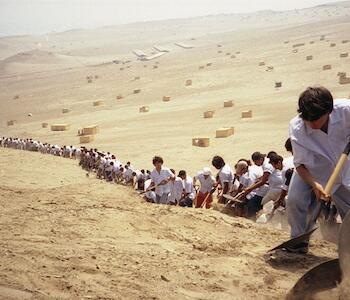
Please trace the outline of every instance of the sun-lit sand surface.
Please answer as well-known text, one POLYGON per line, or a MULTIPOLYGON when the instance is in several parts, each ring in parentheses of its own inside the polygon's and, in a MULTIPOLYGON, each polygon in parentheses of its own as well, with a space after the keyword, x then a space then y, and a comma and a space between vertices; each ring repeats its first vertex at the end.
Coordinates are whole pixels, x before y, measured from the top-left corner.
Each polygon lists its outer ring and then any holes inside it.
MULTIPOLYGON (((350 50, 350 5, 348 1, 332 5, 281 13, 266 11, 248 15, 221 15, 190 19, 141 23, 90 30, 76 30, 39 36, 21 36, 0 38, 0 136, 32 137, 41 141, 62 145, 79 145, 78 130, 87 125, 98 123, 100 130, 93 141, 85 146, 113 152, 124 162, 130 160, 136 168, 152 169, 151 160, 155 153, 164 157, 165 165, 176 170, 185 169, 191 176, 209 164, 213 155, 221 154, 232 167, 239 158, 249 158, 252 152, 274 150, 286 156, 283 146, 288 134, 288 121, 295 115, 298 95, 307 85, 324 84, 337 97, 348 98, 350 93, 350 84, 339 85, 337 72, 350 72, 350 57, 341 58, 340 54, 350 50), (132 51, 138 48, 150 56, 155 44, 171 51, 152 61, 138 61, 132 51), (42 122, 71 124, 69 131, 54 132, 40 126, 42 122), (227 138, 215 138, 215 130, 222 127, 234 127, 234 135, 227 138), (192 138, 210 137, 210 146, 206 148, 192 147, 192 138), (252 109, 253 118, 243 120, 240 113, 252 109), (204 120, 203 113, 215 109, 214 118, 204 120), (223 108, 223 102, 232 99, 235 107, 223 108), (176 46, 177 41, 190 45, 192 50, 176 46), (149 113, 139 113, 139 107, 149 106, 149 113), (95 100, 104 100, 103 106, 92 106, 95 100), (163 96, 171 96, 170 102, 162 102, 163 96), (184 86, 187 79, 192 79, 192 86, 184 86), (331 64, 331 70, 322 70, 325 64, 331 64), (8 120, 16 120, 15 125, 7 126, 8 120), (282 82, 282 88, 275 88, 275 82, 282 82), (62 114, 62 108, 71 109, 69 113, 62 114), (134 89, 141 89, 141 93, 133 94, 134 89), (87 76, 92 76, 92 82, 88 83, 87 76), (113 60, 128 62, 116 64, 113 60), (292 46, 304 42, 302 47, 292 46)), ((1 213, 0 248, 2 260, 0 264, 0 293, 7 298, 76 298, 161 299, 247 299, 260 296, 267 299, 282 298, 304 271, 328 257, 336 257, 335 246, 319 241, 308 258, 282 257, 286 261, 280 265, 264 257, 265 251, 288 236, 284 233, 256 225, 246 220, 234 219, 214 211, 199 211, 145 204, 129 189, 87 178, 74 161, 0 148, 0 197, 1 213)))
POLYGON ((265 254, 269 249, 288 237, 286 233, 239 218, 233 218, 214 210, 200 210, 156 205, 143 202, 137 193, 126 187, 110 184, 91 178, 86 178, 85 173, 72 160, 16 150, 0 148, 0 166, 1 170, 0 197, 1 218, 0 245, 1 262, 0 267, 0 294, 6 299, 46 299, 50 297, 56 299, 88 298, 117 299, 249 299, 254 298, 281 299, 301 274, 313 265, 336 256, 336 246, 323 241, 315 241, 308 256, 280 254, 272 256, 265 254))

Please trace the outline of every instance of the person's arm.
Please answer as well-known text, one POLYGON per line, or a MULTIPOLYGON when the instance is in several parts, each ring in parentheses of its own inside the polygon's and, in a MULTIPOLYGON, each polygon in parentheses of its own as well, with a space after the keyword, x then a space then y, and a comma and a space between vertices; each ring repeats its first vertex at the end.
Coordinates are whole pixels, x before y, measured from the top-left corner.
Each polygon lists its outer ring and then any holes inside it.
POLYGON ((262 177, 255 183, 252 185, 248 187, 244 190, 244 194, 241 196, 245 196, 244 197, 254 190, 266 184, 270 175, 270 173, 268 172, 264 172, 262 177))
POLYGON ((296 169, 301 178, 308 184, 312 187, 317 199, 319 199, 318 200, 322 198, 326 200, 330 198, 330 195, 326 194, 326 193, 324 190, 322 185, 316 181, 312 175, 309 171, 304 165, 299 165, 301 166, 296 167, 296 169))
POLYGON ((282 190, 279 197, 277 201, 274 201, 274 207, 275 209, 279 207, 280 206, 284 206, 283 203, 284 205, 284 200, 288 192, 287 191, 287 190, 282 189, 282 190))
POLYGON ((223 182, 225 183, 221 184, 222 192, 218 194, 219 198, 218 196, 218 203, 224 203, 223 198, 224 198, 223 195, 228 193, 229 191, 229 183, 227 182, 223 182))

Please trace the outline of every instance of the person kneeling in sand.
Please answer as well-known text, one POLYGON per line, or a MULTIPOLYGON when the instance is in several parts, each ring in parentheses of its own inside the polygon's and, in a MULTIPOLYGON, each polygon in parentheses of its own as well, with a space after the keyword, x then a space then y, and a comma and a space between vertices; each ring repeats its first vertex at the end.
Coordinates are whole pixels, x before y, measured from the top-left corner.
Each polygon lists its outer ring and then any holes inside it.
MULTIPOLYGON (((169 183, 170 185, 170 190, 171 190, 169 195, 168 202, 171 205, 175 205, 179 204, 179 201, 183 198, 184 186, 182 178, 181 178, 178 176, 176 176, 171 179, 169 183)), ((175 175, 175 170, 171 168, 171 172, 175 175)))
POLYGON ((152 161, 153 164, 155 168, 152 170, 151 175, 151 183, 150 188, 154 187, 155 186, 156 199, 156 203, 159 204, 168 204, 168 196, 170 192, 170 187, 169 183, 170 179, 175 178, 174 174, 170 171, 170 169, 163 166, 163 161, 162 157, 158 156, 155 156, 152 161))
POLYGON ((186 207, 192 207, 193 205, 193 201, 195 197, 195 192, 193 184, 193 181, 191 177, 187 175, 185 170, 181 170, 178 175, 182 180, 184 189, 183 192, 183 196, 181 200, 179 202, 179 206, 186 207))

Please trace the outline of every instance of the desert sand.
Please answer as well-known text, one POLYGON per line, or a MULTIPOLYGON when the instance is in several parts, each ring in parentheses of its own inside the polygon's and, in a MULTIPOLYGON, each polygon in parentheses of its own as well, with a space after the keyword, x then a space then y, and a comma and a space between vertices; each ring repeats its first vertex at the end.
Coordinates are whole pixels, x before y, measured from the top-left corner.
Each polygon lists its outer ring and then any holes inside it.
MULTIPOLYGON (((284 12, 264 11, 253 14, 208 16, 190 19, 161 21, 100 28, 93 30, 74 30, 37 36, 0 37, 0 135, 29 138, 60 145, 79 145, 78 129, 95 123, 101 128, 94 141, 85 146, 113 152, 124 162, 130 160, 136 168, 152 169, 151 160, 155 153, 164 157, 165 165, 176 170, 185 169, 191 176, 209 164, 213 155, 222 155, 232 167, 239 158, 249 158, 253 151, 267 152, 273 150, 286 156, 283 144, 288 135, 288 122, 296 113, 298 95, 307 85, 324 84, 337 98, 349 98, 350 84, 339 85, 337 72, 350 72, 350 57, 341 58, 340 54, 350 51, 350 1, 306 9, 284 12), (155 45, 167 48, 171 51, 154 60, 140 62, 131 51, 138 49, 149 55, 156 52, 155 45), (64 132, 54 132, 40 126, 42 122, 71 124, 70 129, 64 132), (215 138, 215 130, 222 127, 234 127, 234 135, 227 138, 215 138), (192 147, 192 138, 210 137, 210 147, 192 147), (252 109, 253 118, 243 120, 240 113, 252 109), (214 118, 204 119, 203 112, 215 109, 214 118), (223 102, 234 100, 234 108, 224 108, 223 102), (193 46, 190 50, 175 46, 178 42, 193 46), (149 106, 149 112, 139 113, 140 106, 149 106), (103 106, 92 106, 95 100, 103 100, 103 106), (170 102, 162 102, 163 96, 171 96, 170 102), (187 79, 192 79, 192 86, 184 86, 187 79), (9 120, 16 120, 14 126, 6 126, 9 120), (275 82, 282 82, 282 88, 275 88, 275 82), (333 67, 329 70, 322 70, 327 63, 333 67), (62 108, 68 108, 70 112, 62 114, 62 108), (92 82, 88 83, 87 76, 92 76, 92 82), (132 93, 136 89, 142 90, 137 94, 132 93), (292 47, 300 42, 304 46, 292 47)), ((128 189, 87 178, 74 161, 0 148, 0 176, 1 229, 0 247, 2 253, 0 291, 7 298, 50 298, 181 299, 217 299, 282 298, 304 271, 330 257, 336 257, 335 247, 323 241, 316 241, 309 256, 271 258, 264 255, 268 249, 287 237, 287 233, 221 214, 217 212, 154 206, 142 202, 136 193, 128 189)))
POLYGON ((1 221, 0 240, 0 294, 2 299, 254 299, 281 299, 304 272, 314 265, 337 256, 336 246, 324 241, 313 240, 310 254, 305 256, 280 253, 267 254, 268 250, 288 237, 287 233, 240 218, 234 218, 214 210, 188 209, 170 206, 156 205, 144 202, 137 193, 129 188, 86 177, 84 171, 79 168, 76 161, 37 153, 0 148, 1 183, 0 188, 1 221))

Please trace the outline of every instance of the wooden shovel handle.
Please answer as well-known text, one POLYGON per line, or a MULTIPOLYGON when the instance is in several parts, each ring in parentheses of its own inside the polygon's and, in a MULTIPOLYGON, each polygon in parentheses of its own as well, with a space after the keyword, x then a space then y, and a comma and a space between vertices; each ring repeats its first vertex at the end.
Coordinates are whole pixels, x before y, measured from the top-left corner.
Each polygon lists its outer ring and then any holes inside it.
POLYGON ((325 190, 326 194, 330 194, 334 185, 334 184, 338 177, 342 169, 348 158, 348 157, 350 150, 350 141, 349 141, 346 146, 337 163, 335 168, 330 177, 326 185, 325 190))

